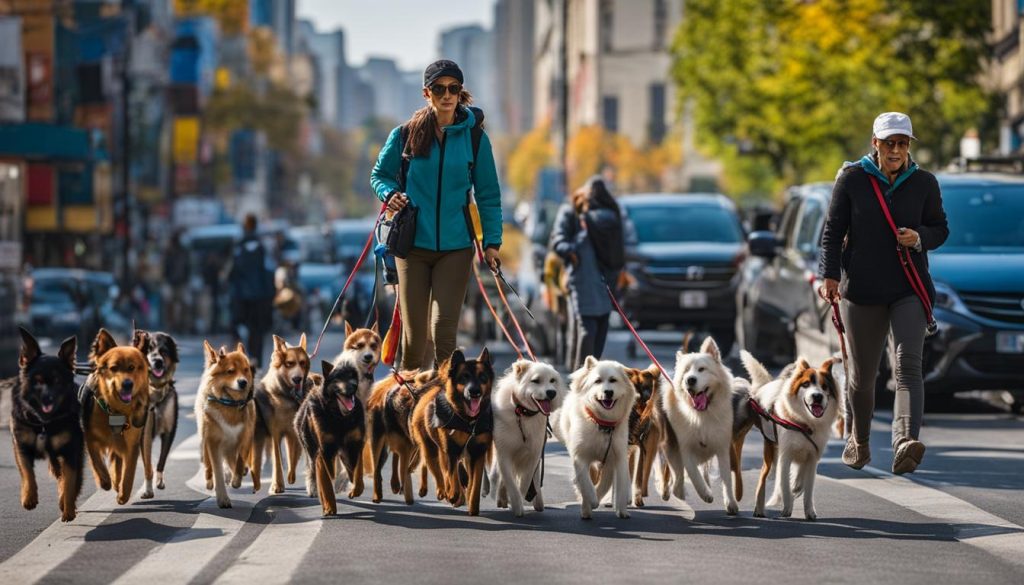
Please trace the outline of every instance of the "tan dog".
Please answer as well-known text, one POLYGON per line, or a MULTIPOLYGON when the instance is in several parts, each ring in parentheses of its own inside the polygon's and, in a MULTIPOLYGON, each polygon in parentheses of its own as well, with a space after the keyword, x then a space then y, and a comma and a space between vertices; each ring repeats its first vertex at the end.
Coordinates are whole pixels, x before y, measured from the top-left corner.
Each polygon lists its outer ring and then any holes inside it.
POLYGON ((140 453, 143 432, 148 412, 149 394, 147 361, 140 348, 132 346, 119 346, 108 331, 101 328, 91 348, 90 359, 96 369, 81 387, 80 398, 83 406, 82 417, 87 449, 99 489, 108 490, 116 486, 118 504, 126 504, 131 496, 137 463, 140 453), (110 471, 107 466, 106 458, 110 460, 110 471))
POLYGON ((633 502, 636 507, 644 507, 644 499, 648 494, 648 486, 653 464, 661 437, 661 427, 654 413, 654 406, 660 398, 659 393, 661 372, 655 364, 646 369, 627 369, 627 374, 636 392, 636 400, 631 411, 629 429, 630 469, 634 488, 633 502))
POLYGON ((201 444, 202 462, 205 470, 206 490, 215 489, 218 506, 222 508, 231 508, 231 502, 227 493, 224 475, 224 465, 230 465, 232 470, 232 488, 240 487, 246 464, 250 459, 256 416, 256 409, 253 399, 253 383, 254 371, 240 342, 235 351, 228 353, 223 346, 218 352, 204 339, 205 367, 196 398, 194 408, 201 444))
POLYGON ((310 365, 306 336, 302 334, 298 346, 290 346, 280 337, 273 335, 274 347, 267 372, 257 385, 254 396, 257 409, 257 414, 250 467, 254 493, 259 491, 261 486, 260 477, 265 446, 269 440, 273 456, 273 466, 270 493, 279 494, 285 491, 281 446, 282 439, 287 444, 288 456, 288 485, 296 482, 296 471, 302 448, 294 425, 295 417, 307 394, 310 365))

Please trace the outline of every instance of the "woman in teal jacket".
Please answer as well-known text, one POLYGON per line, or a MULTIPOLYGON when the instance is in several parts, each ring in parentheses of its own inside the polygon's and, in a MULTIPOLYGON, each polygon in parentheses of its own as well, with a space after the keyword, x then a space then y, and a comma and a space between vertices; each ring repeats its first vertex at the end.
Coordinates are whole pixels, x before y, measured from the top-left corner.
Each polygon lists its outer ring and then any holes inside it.
POLYGON ((482 227, 485 260, 493 271, 499 268, 498 252, 502 237, 502 221, 500 189, 490 141, 478 126, 482 121, 482 112, 468 107, 472 97, 463 87, 464 78, 461 69, 453 61, 441 60, 429 65, 424 72, 423 96, 429 104, 415 113, 409 121, 392 131, 380 153, 371 175, 371 184, 378 198, 388 203, 388 212, 393 213, 410 204, 418 208, 414 247, 406 259, 396 259, 403 330, 401 368, 414 369, 423 366, 428 333, 428 314, 432 317, 431 330, 435 348, 435 363, 439 364, 450 357, 456 346, 456 331, 467 288, 474 252, 466 209, 471 191, 475 194, 482 227), (408 160, 404 192, 399 188, 403 154, 408 160), (478 151, 474 153, 474 134, 478 136, 478 151))

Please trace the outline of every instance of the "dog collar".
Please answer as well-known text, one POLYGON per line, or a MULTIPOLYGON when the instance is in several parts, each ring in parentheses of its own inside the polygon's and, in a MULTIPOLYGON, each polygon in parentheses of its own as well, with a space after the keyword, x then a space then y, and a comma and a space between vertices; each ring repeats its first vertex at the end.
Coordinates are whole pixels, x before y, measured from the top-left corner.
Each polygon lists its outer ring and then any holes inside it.
POLYGON ((765 409, 752 397, 749 400, 750 407, 763 419, 758 426, 766 440, 773 443, 777 442, 778 437, 777 430, 774 434, 774 440, 770 439, 763 426, 764 422, 770 422, 785 429, 792 430, 801 433, 814 447, 816 452, 820 450, 812 438, 813 430, 808 426, 783 418, 772 411, 770 412, 765 409))
POLYGON ((612 421, 598 417, 589 407, 584 407, 585 413, 600 429, 601 431, 610 433, 615 430, 618 424, 618 421, 612 421))
POLYGON ((212 396, 214 395, 207 395, 208 402, 216 402, 224 406, 235 407, 242 410, 253 397, 253 393, 250 391, 248 395, 243 400, 235 400, 227 398, 212 396))
POLYGON ((129 424, 126 416, 113 413, 108 404, 104 401, 102 397, 97 396, 96 400, 101 409, 108 417, 108 424, 112 432, 116 430, 116 434, 121 434, 128 428, 129 424))
POLYGON ((532 410, 524 406, 518 401, 514 395, 512 397, 512 401, 515 407, 515 413, 517 417, 532 417, 540 413, 540 410, 532 410))

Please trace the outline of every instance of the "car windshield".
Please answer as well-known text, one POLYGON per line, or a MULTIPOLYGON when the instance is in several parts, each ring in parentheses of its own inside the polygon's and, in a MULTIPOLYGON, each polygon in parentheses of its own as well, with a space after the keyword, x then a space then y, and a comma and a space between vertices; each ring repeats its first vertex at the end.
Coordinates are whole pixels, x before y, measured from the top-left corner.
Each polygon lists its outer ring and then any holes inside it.
POLYGON ((1016 248, 1024 248, 1024 185, 1008 185, 973 187, 959 185, 942 188, 943 206, 948 217, 949 236, 944 245, 937 249, 937 253, 950 253, 968 250, 1016 248))
POLYGON ((40 279, 33 282, 32 297, 33 304, 46 305, 76 305, 70 286, 71 281, 52 279, 40 279))
POLYGON ((628 207, 627 213, 635 228, 639 243, 696 242, 731 243, 740 243, 743 239, 742 231, 736 217, 725 208, 709 205, 637 205, 628 207))

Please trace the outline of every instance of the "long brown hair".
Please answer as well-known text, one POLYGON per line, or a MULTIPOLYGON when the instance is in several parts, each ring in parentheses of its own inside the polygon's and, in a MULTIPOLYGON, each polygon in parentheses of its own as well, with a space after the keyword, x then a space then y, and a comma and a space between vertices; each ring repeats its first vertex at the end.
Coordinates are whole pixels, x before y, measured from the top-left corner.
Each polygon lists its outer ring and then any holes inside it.
MULTIPOLYGON (((416 111, 406 123, 409 133, 409 138, 402 156, 408 154, 409 158, 422 157, 428 157, 434 136, 434 129, 436 125, 436 116, 432 107, 428 105, 416 111)), ((473 104, 473 98, 469 91, 463 88, 459 97, 459 105, 465 107, 473 104)))

